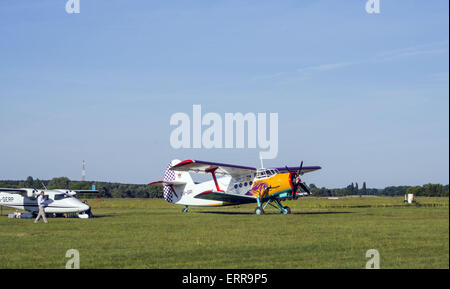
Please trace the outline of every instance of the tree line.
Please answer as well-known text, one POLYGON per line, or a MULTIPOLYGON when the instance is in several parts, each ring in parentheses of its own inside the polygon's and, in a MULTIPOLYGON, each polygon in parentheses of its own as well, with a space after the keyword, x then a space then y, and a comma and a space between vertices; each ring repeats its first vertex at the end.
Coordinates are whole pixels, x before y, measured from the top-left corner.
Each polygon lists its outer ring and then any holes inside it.
MULTIPOLYGON (((83 198, 163 198, 163 192, 162 188, 157 186, 150 186, 147 184, 128 184, 94 181, 73 181, 66 177, 60 177, 49 180, 44 180, 34 179, 30 176, 25 180, 8 180, 0 181, 0 187, 9 188, 18 188, 55 189, 88 190, 92 189, 94 183, 99 194, 83 194, 83 198)), ((356 183, 352 183, 346 187, 342 188, 333 188, 319 187, 314 184, 309 184, 309 188, 314 196, 324 197, 337 196, 362 195, 391 196, 402 196, 411 193, 417 196, 442 197, 449 197, 449 185, 433 184, 426 184, 422 186, 390 186, 383 189, 368 188, 365 181, 361 187, 356 183)))
POLYGON ((383 189, 368 188, 365 181, 360 189, 357 183, 352 183, 344 188, 339 188, 331 189, 323 187, 319 188, 313 184, 310 184, 309 187, 313 195, 318 196, 337 196, 360 195, 392 196, 403 196, 406 194, 413 194, 417 196, 442 197, 449 197, 449 185, 435 184, 426 184, 422 186, 389 186, 383 189))

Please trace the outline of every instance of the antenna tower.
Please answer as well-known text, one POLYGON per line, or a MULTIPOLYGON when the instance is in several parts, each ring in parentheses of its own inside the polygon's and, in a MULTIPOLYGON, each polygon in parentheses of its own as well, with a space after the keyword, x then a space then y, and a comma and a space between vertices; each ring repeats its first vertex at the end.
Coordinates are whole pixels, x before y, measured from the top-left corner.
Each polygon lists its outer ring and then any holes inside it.
POLYGON ((85 181, 86 175, 86 164, 85 160, 83 160, 82 165, 82 181, 85 181))

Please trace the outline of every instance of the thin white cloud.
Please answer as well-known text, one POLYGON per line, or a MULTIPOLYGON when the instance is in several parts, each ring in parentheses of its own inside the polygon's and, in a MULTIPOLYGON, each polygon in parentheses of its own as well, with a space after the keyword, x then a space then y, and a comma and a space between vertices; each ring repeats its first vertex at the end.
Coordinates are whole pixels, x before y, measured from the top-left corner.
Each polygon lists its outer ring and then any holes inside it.
POLYGON ((278 72, 270 74, 257 76, 253 77, 253 80, 267 80, 285 77, 287 76, 298 75, 299 73, 306 77, 307 76, 308 76, 313 72, 322 72, 337 69, 356 64, 357 63, 349 62, 343 62, 339 63, 323 64, 320 65, 304 67, 305 68, 300 68, 293 72, 278 72))
POLYGON ((390 60, 394 60, 400 58, 428 54, 444 53, 448 53, 449 49, 448 46, 448 42, 435 42, 437 43, 432 43, 420 45, 397 49, 386 51, 379 53, 376 56, 377 59, 385 61, 390 60))
POLYGON ((349 66, 356 64, 355 62, 341 62, 339 63, 323 64, 319 65, 306 67, 297 69, 297 72, 304 73, 312 72, 317 71, 317 72, 328 71, 337 69, 349 66))
POLYGON ((417 56, 419 55, 449 53, 448 42, 438 42, 427 44, 385 51, 378 53, 374 56, 366 59, 355 61, 349 61, 332 63, 320 64, 299 68, 291 72, 278 72, 270 74, 253 77, 253 80, 266 80, 283 78, 300 74, 303 78, 307 78, 316 73, 324 72, 341 69, 342 68, 356 65, 367 64, 372 64, 376 63, 394 61, 398 59, 417 56))

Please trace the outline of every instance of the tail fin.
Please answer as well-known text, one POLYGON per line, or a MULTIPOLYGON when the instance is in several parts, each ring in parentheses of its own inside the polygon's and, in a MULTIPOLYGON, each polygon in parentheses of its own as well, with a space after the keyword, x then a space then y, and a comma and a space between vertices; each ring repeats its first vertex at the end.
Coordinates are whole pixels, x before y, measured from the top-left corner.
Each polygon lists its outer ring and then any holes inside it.
POLYGON ((192 184, 193 180, 188 172, 180 171, 174 171, 169 169, 182 161, 178 160, 172 160, 169 164, 165 172, 164 177, 164 182, 181 182, 186 184, 180 185, 164 185, 164 199, 168 202, 172 203, 176 203, 181 198, 183 191, 184 187, 188 184, 192 184))

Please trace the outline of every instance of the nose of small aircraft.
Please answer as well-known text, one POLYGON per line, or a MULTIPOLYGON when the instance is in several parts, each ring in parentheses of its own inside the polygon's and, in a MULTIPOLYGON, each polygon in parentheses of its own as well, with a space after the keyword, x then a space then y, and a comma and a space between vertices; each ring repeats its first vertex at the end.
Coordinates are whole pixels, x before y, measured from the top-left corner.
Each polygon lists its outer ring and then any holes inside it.
POLYGON ((81 209, 81 211, 85 211, 89 209, 90 207, 86 204, 83 203, 80 207, 81 209))

